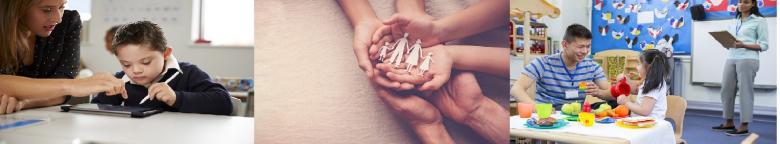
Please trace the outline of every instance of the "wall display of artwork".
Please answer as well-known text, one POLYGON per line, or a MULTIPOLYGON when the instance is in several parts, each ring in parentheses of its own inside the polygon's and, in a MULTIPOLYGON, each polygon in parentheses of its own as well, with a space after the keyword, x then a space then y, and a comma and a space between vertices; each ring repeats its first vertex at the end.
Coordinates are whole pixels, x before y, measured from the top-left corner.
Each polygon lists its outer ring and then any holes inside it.
MULTIPOLYGON (((700 4, 704 7, 705 11, 705 20, 717 20, 730 19, 734 18, 737 11, 737 6, 738 0, 694 0, 694 4, 700 4)), ((777 0, 757 0, 756 2, 760 13, 767 17, 776 17, 777 0)))
POLYGON ((691 47, 691 26, 692 22, 691 15, 689 8, 692 4, 689 0, 593 0, 591 33, 593 33, 592 50, 594 54, 603 51, 617 49, 641 51, 645 49, 658 49, 664 52, 669 56, 676 55, 689 55, 691 47))

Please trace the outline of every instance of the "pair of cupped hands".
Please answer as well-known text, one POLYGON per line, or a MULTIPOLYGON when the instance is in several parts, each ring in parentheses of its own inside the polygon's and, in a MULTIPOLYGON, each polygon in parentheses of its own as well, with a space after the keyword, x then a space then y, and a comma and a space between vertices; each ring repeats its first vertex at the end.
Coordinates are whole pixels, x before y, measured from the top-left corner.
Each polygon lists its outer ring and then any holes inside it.
POLYGON ((405 119, 414 127, 432 124, 441 124, 443 115, 458 122, 464 122, 468 117, 470 111, 477 107, 477 97, 483 96, 481 90, 473 73, 465 71, 453 70, 453 59, 448 54, 446 47, 439 37, 444 34, 439 24, 434 17, 426 14, 407 14, 397 13, 382 22, 378 18, 354 24, 354 39, 353 47, 359 67, 364 71, 376 90, 379 97, 396 113, 405 119), (432 53, 432 61, 429 69, 421 74, 417 66, 408 71, 405 64, 396 67, 385 59, 385 61, 379 61, 379 49, 388 42, 391 48, 395 48, 394 43, 399 39, 403 38, 403 33, 409 33, 407 38, 410 47, 419 39, 421 43, 423 56, 432 53))

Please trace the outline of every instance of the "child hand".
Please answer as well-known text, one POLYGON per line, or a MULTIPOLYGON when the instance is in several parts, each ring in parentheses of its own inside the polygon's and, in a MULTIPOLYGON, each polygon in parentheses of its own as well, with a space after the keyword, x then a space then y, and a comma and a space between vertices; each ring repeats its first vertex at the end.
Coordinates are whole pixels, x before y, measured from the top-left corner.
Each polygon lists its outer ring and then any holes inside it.
POLYGON ((393 68, 391 64, 383 63, 377 63, 376 66, 375 72, 375 76, 370 78, 374 84, 376 84, 379 86, 395 90, 410 90, 414 88, 414 84, 398 82, 399 81, 393 81, 387 78, 386 73, 392 72, 397 73, 401 73, 405 72, 405 71, 401 69, 397 69, 393 68))
POLYGON ((427 55, 428 53, 432 53, 432 60, 429 67, 430 68, 427 72, 420 73, 419 66, 415 68, 408 72, 402 69, 397 69, 393 68, 389 65, 379 65, 378 69, 388 72, 386 74, 389 79, 393 81, 404 83, 409 83, 417 85, 421 85, 417 90, 424 91, 428 91, 437 90, 447 82, 451 74, 452 66, 452 58, 448 54, 444 45, 438 45, 433 47, 423 49, 423 55, 427 55))
POLYGON ((394 39, 401 38, 404 33, 409 33, 409 42, 415 41, 419 38, 422 42, 422 47, 428 47, 443 43, 439 36, 442 32, 441 28, 435 22, 435 17, 425 14, 400 13, 396 13, 388 19, 382 22, 385 26, 380 27, 374 34, 372 41, 376 43, 380 41, 383 35, 392 35, 394 39))
POLYGON ((629 102, 630 102, 628 98, 628 96, 622 95, 621 95, 617 97, 617 100, 618 104, 623 105, 624 105, 629 102))
POLYGON ((148 94, 151 98, 148 100, 153 100, 157 99, 165 103, 170 106, 173 106, 176 100, 176 93, 165 83, 153 83, 149 88, 148 94))
MULTIPOLYGON (((359 67, 365 72, 368 77, 372 77, 373 71, 371 60, 369 58, 369 50, 371 47, 377 47, 377 45, 372 42, 372 32, 375 32, 382 24, 377 20, 376 21, 372 21, 355 24, 354 29, 353 50, 356 56, 357 62, 359 67)), ((372 49, 378 49, 374 48, 372 49)))
MULTIPOLYGON (((372 42, 372 44, 369 48, 368 53, 369 51, 369 57, 371 61, 377 60, 378 61, 380 57, 380 50, 387 42, 386 49, 386 55, 383 62, 388 60, 390 56, 388 52, 389 52, 394 48, 393 45, 395 42, 391 40, 393 39, 392 35, 386 34, 388 35, 381 35, 378 42, 372 42)), ((375 37, 377 36, 376 34, 375 37)))

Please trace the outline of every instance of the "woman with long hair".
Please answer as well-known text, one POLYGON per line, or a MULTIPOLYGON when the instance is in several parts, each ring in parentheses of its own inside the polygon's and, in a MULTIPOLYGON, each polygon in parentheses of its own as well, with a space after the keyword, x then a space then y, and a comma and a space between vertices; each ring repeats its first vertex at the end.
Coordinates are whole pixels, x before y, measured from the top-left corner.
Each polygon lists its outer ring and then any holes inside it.
POLYGON ((56 105, 66 102, 69 96, 87 96, 91 94, 100 92, 115 93, 120 93, 124 90, 122 81, 108 74, 101 74, 83 79, 72 79, 77 75, 79 66, 79 49, 81 22, 78 12, 63 9, 67 0, 2 0, 0 4, 0 41, 0 114, 11 113, 22 109, 56 105))

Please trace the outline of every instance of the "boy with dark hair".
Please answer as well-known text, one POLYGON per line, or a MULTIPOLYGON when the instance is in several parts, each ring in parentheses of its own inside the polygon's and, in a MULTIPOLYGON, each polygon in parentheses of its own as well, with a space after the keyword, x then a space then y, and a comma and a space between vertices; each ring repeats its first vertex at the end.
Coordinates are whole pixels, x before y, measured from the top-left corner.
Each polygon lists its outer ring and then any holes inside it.
POLYGON ((169 111, 224 115, 232 113, 232 107, 227 90, 221 85, 212 81, 208 74, 204 72, 194 65, 186 62, 178 62, 172 54, 172 48, 168 47, 166 40, 160 27, 148 21, 140 21, 120 26, 114 36, 110 52, 116 56, 122 66, 122 71, 117 73, 116 77, 126 81, 122 95, 106 95, 102 92, 91 101, 96 103, 144 107, 157 108, 169 111), (149 100, 141 101, 148 96, 149 100))

